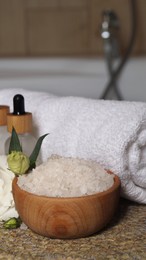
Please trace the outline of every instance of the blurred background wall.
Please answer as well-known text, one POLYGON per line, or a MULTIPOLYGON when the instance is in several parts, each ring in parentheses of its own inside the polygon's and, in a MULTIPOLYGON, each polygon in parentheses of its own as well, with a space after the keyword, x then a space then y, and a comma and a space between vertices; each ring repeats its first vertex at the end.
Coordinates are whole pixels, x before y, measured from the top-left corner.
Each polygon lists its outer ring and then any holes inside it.
MULTIPOLYGON (((120 27, 119 36, 122 50, 124 51, 128 43, 131 27, 130 5, 128 0, 0 0, 0 57, 19 56, 29 57, 32 56, 85 56, 103 56, 103 45, 100 33, 101 17, 104 9, 111 9, 115 11, 119 17, 120 21, 120 27)), ((146 0, 137 0, 137 10, 138 26, 137 35, 132 55, 146 55, 146 0)))

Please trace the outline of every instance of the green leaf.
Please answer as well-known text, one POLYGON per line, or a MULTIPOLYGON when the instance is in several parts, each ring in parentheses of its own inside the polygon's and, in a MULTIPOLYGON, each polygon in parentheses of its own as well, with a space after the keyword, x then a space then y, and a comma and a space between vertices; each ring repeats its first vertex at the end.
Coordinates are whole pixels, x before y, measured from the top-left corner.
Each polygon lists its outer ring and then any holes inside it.
POLYGON ((41 136, 38 140, 36 144, 34 149, 29 158, 30 160, 30 168, 28 169, 32 170, 30 169, 35 168, 36 164, 36 161, 41 147, 43 139, 49 134, 44 134, 46 135, 41 136))
POLYGON ((4 221, 3 227, 6 229, 14 229, 20 227, 20 226, 22 222, 19 216, 18 218, 13 217, 12 218, 8 219, 10 220, 4 221))
POLYGON ((16 132, 14 127, 13 126, 12 133, 10 143, 9 150, 9 154, 13 151, 21 151, 22 153, 22 148, 18 137, 17 132, 16 132))

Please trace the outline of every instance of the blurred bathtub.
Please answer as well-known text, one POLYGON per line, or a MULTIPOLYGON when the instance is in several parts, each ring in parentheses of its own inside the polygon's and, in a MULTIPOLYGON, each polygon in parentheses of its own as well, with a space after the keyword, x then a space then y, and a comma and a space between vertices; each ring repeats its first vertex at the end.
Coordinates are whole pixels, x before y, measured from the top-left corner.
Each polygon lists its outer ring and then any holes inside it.
MULTIPOLYGON (((105 87, 108 82, 108 74, 106 70, 106 66, 105 61, 97 58, 44 58, 22 59, 18 58, 16 59, 0 59, 0 88, 22 88, 34 90, 45 91, 58 95, 67 96, 69 95, 74 96, 80 96, 98 99, 100 97, 105 87)), ((118 82, 119 87, 125 100, 146 101, 146 57, 144 58, 136 58, 130 59, 124 69, 120 78, 118 82)))

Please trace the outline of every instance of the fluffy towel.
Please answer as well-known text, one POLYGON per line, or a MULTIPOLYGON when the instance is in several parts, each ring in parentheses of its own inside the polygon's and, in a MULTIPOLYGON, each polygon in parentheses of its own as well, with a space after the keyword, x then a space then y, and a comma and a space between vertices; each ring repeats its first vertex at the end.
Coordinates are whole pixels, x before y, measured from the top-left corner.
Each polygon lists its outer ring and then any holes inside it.
MULTIPOLYGON (((19 90, 19 93, 23 94, 26 100, 26 108, 33 113, 34 125, 37 130, 39 135, 50 133, 45 139, 42 146, 42 152, 43 160, 45 160, 52 154, 58 154, 64 156, 71 156, 95 160, 105 167, 111 170, 121 178, 121 195, 124 197, 139 203, 146 203, 146 104, 139 102, 113 101, 96 100, 74 97, 57 97, 46 93, 30 92, 32 91, 19 90)), ((18 90, 0 90, 0 104, 4 103, 12 106, 12 98, 14 94, 18 93, 18 90)))

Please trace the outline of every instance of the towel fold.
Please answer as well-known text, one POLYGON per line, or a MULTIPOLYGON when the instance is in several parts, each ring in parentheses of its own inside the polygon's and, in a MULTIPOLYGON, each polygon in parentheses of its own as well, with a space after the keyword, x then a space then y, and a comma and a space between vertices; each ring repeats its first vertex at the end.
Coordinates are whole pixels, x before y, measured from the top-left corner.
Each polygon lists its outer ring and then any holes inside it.
MULTIPOLYGON (((47 133, 51 133, 43 140, 42 151, 42 157, 45 161, 51 154, 58 154, 62 156, 69 156, 95 160, 106 168, 111 170, 121 178, 121 195, 124 197, 137 202, 146 204, 146 104, 141 102, 115 101, 94 100, 90 99, 74 97, 57 97, 47 93, 36 92, 23 90, 19 90, 19 93, 24 95, 26 102, 26 110, 33 113, 34 128, 37 129, 37 134, 40 135, 47 133)), ((12 90, 0 90, 0 104, 4 103, 10 105, 12 108, 12 99, 14 94, 18 93, 18 89, 12 90)))

